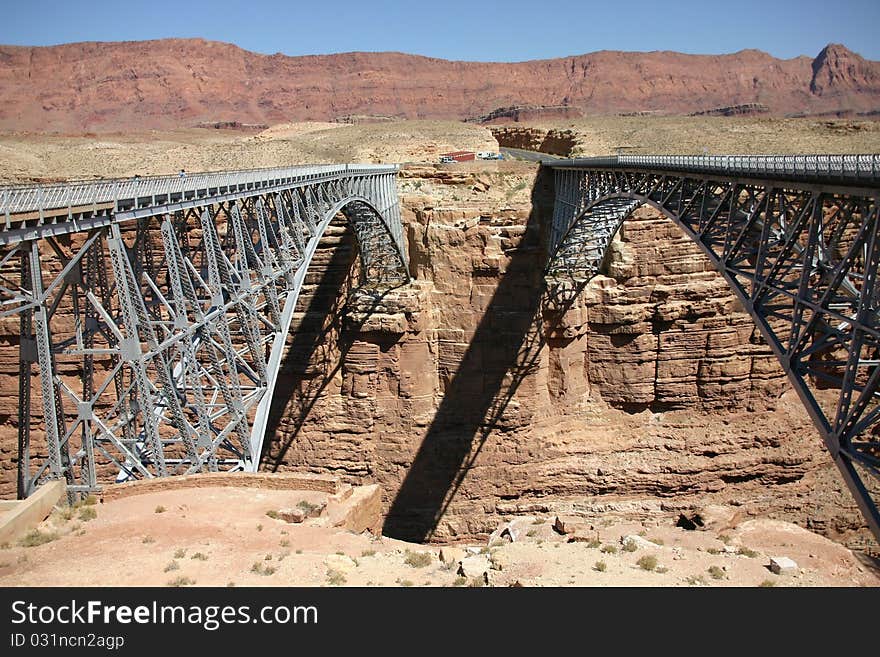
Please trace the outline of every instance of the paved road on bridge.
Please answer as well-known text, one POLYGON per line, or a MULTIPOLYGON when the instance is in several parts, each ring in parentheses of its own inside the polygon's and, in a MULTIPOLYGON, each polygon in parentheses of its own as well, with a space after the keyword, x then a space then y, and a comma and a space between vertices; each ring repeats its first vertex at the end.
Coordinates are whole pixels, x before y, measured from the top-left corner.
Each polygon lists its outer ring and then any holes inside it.
POLYGON ((517 159, 538 162, 545 159, 562 159, 558 156, 534 151, 504 147, 500 147, 501 154, 504 155, 505 159, 517 159))

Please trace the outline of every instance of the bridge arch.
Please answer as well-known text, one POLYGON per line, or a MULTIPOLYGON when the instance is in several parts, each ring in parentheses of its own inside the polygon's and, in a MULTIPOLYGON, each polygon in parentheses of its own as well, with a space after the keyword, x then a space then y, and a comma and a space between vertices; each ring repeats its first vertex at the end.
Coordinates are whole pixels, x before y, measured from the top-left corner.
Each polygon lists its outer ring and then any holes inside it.
POLYGON ((876 537, 880 538, 880 515, 877 510, 880 487, 880 283, 876 274, 880 260, 880 222, 876 198, 864 192, 784 183, 716 180, 674 174, 586 172, 562 204, 558 193, 546 275, 550 283, 567 283, 566 290, 579 290, 600 271, 612 240, 626 220, 639 207, 650 206, 675 223, 709 258, 755 323, 792 384, 876 537))
POLYGON ((331 221, 341 213, 353 229, 361 260, 361 289, 386 290, 410 281, 396 188, 396 165, 325 165, 83 182, 0 189, 0 264, 12 284, 0 287, 3 317, 20 317, 18 495, 25 498, 46 479, 65 478, 70 493, 95 491, 118 471, 117 481, 205 471, 257 469, 270 403, 296 302, 318 244, 331 221), (74 384, 58 373, 81 371, 81 382, 74 384))
MULTIPOLYGON (((395 238, 395 231, 371 199, 357 193, 347 196, 343 193, 328 200, 326 210, 315 213, 314 217, 320 217, 315 226, 315 236, 304 249, 302 265, 297 269, 293 283, 293 291, 286 302, 282 331, 268 358, 267 369, 269 378, 265 392, 257 407, 251 430, 252 459, 243 462, 243 469, 254 471, 258 470, 282 357, 293 314, 305 279, 321 238, 332 221, 341 213, 354 232, 361 261, 361 281, 368 287, 378 292, 409 283, 409 277, 406 254, 402 249, 402 242, 395 238)), ((291 199, 285 208, 285 201, 278 195, 275 200, 275 212, 282 215, 286 212, 296 213, 296 209, 291 199)), ((301 211, 308 214, 309 207, 300 205, 301 211)))

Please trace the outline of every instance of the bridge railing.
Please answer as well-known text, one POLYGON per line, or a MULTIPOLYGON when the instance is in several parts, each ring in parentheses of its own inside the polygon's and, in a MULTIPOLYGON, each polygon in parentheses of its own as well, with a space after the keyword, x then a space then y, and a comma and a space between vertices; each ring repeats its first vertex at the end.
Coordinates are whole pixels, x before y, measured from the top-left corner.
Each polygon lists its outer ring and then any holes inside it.
POLYGON ((853 184, 880 183, 880 154, 855 154, 851 155, 716 155, 694 156, 652 156, 630 155, 582 158, 563 160, 545 160, 541 164, 553 168, 610 168, 664 170, 680 172, 804 180, 829 181, 853 184))
POLYGON ((11 227, 11 215, 23 213, 36 213, 40 215, 48 211, 94 206, 105 207, 111 203, 115 211, 121 202, 144 198, 168 198, 172 196, 192 198, 203 198, 219 192, 226 193, 270 187, 298 182, 309 182, 323 177, 343 175, 364 175, 396 172, 396 165, 366 165, 317 165, 199 173, 181 175, 109 179, 97 181, 79 181, 23 186, 0 186, 0 219, 5 219, 5 226, 0 223, 0 229, 11 227))

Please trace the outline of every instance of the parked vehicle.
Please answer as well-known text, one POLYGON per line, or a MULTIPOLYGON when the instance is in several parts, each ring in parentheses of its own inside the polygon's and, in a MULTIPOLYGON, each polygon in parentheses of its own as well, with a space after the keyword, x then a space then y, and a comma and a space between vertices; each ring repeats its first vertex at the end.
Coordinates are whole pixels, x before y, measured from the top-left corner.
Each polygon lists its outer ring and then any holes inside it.
POLYGON ((449 156, 444 155, 439 157, 441 158, 439 159, 440 163, 453 163, 457 160, 449 156))
POLYGON ((448 162, 443 158, 450 158, 454 162, 472 161, 476 159, 476 155, 474 152, 464 151, 457 151, 441 154, 440 155, 440 162, 448 162))

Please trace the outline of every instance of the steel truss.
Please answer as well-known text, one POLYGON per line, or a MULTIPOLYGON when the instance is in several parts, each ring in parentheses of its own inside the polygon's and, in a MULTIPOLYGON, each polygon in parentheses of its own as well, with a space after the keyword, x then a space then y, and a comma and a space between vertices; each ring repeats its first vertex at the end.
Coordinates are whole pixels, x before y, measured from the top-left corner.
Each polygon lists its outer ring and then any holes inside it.
POLYGON ((547 276, 551 281, 576 290, 599 272, 612 239, 624 220, 640 205, 651 205, 678 224, 701 248, 726 279, 776 355, 805 406, 875 536, 880 541, 880 516, 877 505, 880 476, 880 313, 880 219, 878 213, 880 167, 876 167, 877 156, 860 156, 862 162, 873 162, 878 175, 845 176, 838 172, 830 184, 830 173, 786 175, 768 179, 765 170, 753 172, 701 166, 693 174, 682 160, 700 161, 706 158, 640 158, 649 162, 630 162, 639 158, 615 158, 549 163, 555 170, 555 199, 547 276), (674 159, 679 166, 667 166, 674 159))
POLYGON ((340 212, 347 218, 359 242, 362 284, 380 290, 409 282, 396 188, 396 166, 336 166, 200 174, 186 178, 160 178, 0 190, 0 216, 6 215, 5 230, 0 228, 0 317, 19 321, 18 495, 25 498, 46 479, 65 478, 71 493, 95 491, 104 482, 211 471, 257 470, 273 391, 294 309, 310 262, 325 228, 340 212), (39 431, 33 431, 32 414, 41 419, 39 431))

